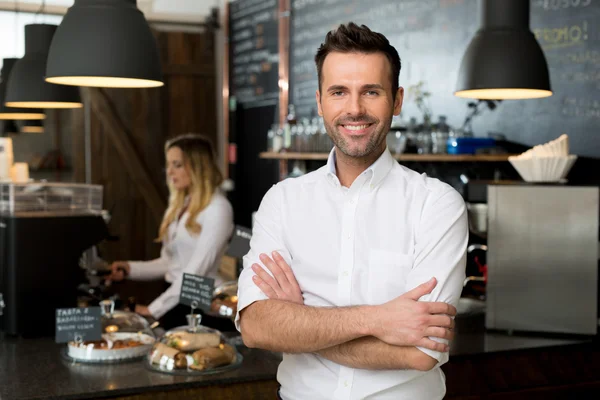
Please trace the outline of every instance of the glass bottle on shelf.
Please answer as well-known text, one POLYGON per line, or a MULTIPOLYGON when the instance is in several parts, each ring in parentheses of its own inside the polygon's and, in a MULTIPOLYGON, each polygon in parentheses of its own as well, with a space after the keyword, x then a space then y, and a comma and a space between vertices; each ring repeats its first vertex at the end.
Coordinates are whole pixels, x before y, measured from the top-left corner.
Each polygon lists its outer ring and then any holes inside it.
POLYGON ((446 122, 447 118, 443 115, 438 116, 438 122, 435 126, 431 133, 432 139, 432 153, 437 154, 442 154, 447 153, 447 143, 449 136, 450 132, 450 128, 446 122))
POLYGON ((312 153, 318 153, 319 151, 319 118, 315 117, 313 117, 310 122, 310 142, 309 149, 308 151, 312 153))
POLYGON ((266 151, 269 152, 273 152, 274 150, 275 131, 272 126, 272 128, 269 129, 267 133, 267 142, 266 151))
POLYGON ((309 118, 305 118, 302 120, 302 124, 304 128, 303 142, 303 146, 304 152, 311 152, 311 146, 310 146, 312 134, 312 129, 313 129, 309 118))
POLYGON ((278 124, 274 124, 275 130, 275 134, 273 142, 273 152, 277 153, 283 151, 284 137, 284 129, 280 126, 278 124))
POLYGON ((407 152, 411 152, 413 153, 417 152, 417 138, 418 130, 417 121, 415 117, 411 117, 408 123, 406 135, 407 140, 406 144, 407 152))
POLYGON ((432 146, 431 128, 431 124, 429 119, 425 119, 421 125, 419 126, 419 130, 417 136, 417 150, 418 154, 430 154, 432 146))
POLYGON ((295 152, 299 151, 297 147, 298 127, 297 125, 290 125, 288 124, 290 131, 290 145, 286 148, 291 152, 295 152))
POLYGON ((286 117, 286 122, 284 128, 284 149, 287 151, 291 151, 292 145, 293 145, 292 140, 292 131, 291 133, 292 126, 295 126, 297 122, 296 117, 295 107, 292 103, 288 107, 288 113, 286 117))

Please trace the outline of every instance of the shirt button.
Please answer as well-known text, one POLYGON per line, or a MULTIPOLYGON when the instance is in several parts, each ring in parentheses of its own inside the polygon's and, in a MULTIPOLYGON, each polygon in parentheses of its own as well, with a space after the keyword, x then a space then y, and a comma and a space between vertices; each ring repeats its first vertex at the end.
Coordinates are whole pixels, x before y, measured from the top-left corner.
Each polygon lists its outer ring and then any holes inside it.
POLYGON ((342 275, 345 277, 349 276, 348 275, 348 272, 346 271, 344 271, 342 275))
POLYGON ((346 387, 350 386, 349 385, 348 381, 344 381, 344 386, 346 387))

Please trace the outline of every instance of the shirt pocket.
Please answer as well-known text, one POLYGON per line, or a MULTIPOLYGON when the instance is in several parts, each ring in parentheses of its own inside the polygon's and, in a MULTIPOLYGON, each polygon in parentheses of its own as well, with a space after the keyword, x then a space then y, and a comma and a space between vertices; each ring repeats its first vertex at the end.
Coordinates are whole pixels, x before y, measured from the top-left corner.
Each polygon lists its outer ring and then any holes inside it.
POLYGON ((407 276, 413 265, 413 256, 408 254, 388 250, 376 249, 372 249, 369 254, 368 295, 369 303, 375 305, 387 302, 405 293, 407 276))

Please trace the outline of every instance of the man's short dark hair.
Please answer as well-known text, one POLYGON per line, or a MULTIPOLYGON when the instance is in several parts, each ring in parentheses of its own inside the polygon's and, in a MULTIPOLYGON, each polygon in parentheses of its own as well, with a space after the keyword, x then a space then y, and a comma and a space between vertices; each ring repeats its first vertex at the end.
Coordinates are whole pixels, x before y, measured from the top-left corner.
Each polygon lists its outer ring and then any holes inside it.
POLYGON ((399 86, 399 75, 401 67, 401 62, 398 53, 385 36, 380 33, 371 31, 367 26, 363 25, 359 26, 352 22, 345 25, 342 24, 336 29, 329 32, 326 36, 325 42, 321 44, 315 56, 315 61, 318 74, 319 90, 321 90, 322 78, 322 67, 326 57, 330 52, 351 53, 361 53, 370 54, 380 52, 384 54, 391 64, 392 93, 394 100, 399 86))

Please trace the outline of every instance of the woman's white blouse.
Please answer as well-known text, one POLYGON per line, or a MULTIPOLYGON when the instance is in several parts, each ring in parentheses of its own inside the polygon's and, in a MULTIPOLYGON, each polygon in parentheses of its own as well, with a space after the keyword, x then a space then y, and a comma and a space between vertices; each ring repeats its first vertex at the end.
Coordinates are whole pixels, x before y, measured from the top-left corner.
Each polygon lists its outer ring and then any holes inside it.
POLYGON ((163 278, 172 285, 148 306, 149 310, 153 317, 158 319, 178 304, 183 276, 184 273, 210 277, 215 279, 215 285, 219 285, 223 280, 218 273, 220 263, 234 229, 232 206, 222 192, 216 192, 208 206, 197 215, 197 222, 203 227, 198 235, 190 234, 185 226, 190 214, 186 211, 179 220, 171 223, 168 229, 168 238, 163 243, 160 257, 150 261, 130 261, 130 280, 155 280, 163 278))

